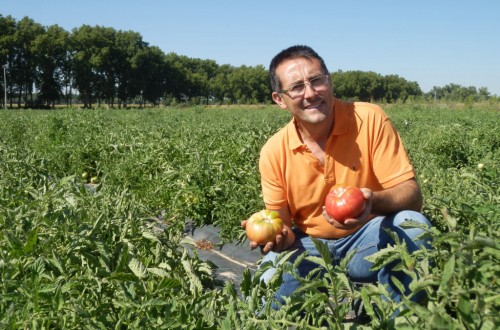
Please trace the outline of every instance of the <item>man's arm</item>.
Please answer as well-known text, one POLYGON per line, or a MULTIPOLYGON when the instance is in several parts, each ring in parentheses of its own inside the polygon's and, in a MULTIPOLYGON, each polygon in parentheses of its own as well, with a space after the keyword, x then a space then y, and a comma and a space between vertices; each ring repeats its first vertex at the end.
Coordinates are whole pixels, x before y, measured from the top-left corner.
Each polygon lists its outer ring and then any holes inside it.
POLYGON ((372 204, 371 213, 375 215, 388 215, 403 210, 412 210, 420 212, 423 205, 423 198, 418 184, 415 179, 410 179, 390 188, 375 192, 372 192, 372 204))

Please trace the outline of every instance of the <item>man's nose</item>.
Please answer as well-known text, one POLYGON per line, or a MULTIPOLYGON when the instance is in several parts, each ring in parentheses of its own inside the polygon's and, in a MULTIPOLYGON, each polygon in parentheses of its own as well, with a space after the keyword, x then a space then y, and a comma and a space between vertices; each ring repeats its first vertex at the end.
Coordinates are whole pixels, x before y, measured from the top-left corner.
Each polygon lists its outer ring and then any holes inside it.
POLYGON ((305 87, 304 96, 305 98, 309 98, 315 96, 316 96, 317 92, 314 88, 309 82, 305 82, 305 87))

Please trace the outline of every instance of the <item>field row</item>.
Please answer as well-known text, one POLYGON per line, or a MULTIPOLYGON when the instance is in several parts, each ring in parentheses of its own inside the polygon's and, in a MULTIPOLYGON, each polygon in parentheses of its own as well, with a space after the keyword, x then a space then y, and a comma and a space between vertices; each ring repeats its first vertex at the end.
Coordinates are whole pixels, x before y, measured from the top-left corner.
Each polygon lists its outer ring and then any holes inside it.
MULTIPOLYGON (((262 304, 262 297, 269 296, 279 283, 278 278, 266 287, 259 283, 259 274, 244 273, 241 287, 237 288, 228 283, 221 289, 213 277, 211 265, 188 253, 182 232, 186 219, 191 219, 198 225, 215 224, 226 241, 237 241, 243 233, 239 225, 240 221, 263 206, 257 164, 260 148, 271 135, 290 120, 288 113, 274 107, 232 108, 199 108, 184 109, 16 111, 0 112, 0 328, 117 328, 124 327, 229 329, 242 327, 265 328, 271 320, 279 327, 328 324, 329 328, 340 328, 350 306, 331 302, 328 298, 363 299, 365 305, 377 306, 377 316, 370 314, 371 327, 388 328, 394 326, 389 316, 398 306, 395 302, 380 301, 381 288, 371 286, 360 290, 349 285, 341 266, 329 268, 328 277, 318 282, 310 283, 281 310, 277 312, 262 304), (161 215, 165 231, 159 230, 155 218, 161 215), (90 190, 85 188, 92 177, 95 183, 90 190)), ((415 276, 414 291, 426 290, 430 298, 429 306, 411 306, 419 321, 407 321, 411 327, 493 328, 498 325, 500 260, 499 208, 500 202, 500 135, 497 111, 440 109, 416 104, 393 106, 387 110, 406 145, 425 197, 424 211, 436 226, 428 234, 434 237, 434 250, 409 256, 401 246, 380 255, 379 264, 401 259, 401 267, 415 276)))

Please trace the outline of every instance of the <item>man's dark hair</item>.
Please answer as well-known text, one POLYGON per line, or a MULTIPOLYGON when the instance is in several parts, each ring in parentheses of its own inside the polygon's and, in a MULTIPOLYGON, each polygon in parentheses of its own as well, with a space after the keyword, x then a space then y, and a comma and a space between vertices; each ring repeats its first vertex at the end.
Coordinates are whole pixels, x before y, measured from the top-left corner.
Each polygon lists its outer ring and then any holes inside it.
POLYGON ((269 72, 271 83, 271 87, 273 92, 279 92, 282 88, 280 80, 276 73, 276 69, 280 63, 286 60, 291 59, 297 58, 316 59, 319 61, 324 72, 324 74, 330 74, 326 66, 324 61, 311 47, 302 45, 296 45, 285 49, 278 53, 272 60, 269 67, 269 72))

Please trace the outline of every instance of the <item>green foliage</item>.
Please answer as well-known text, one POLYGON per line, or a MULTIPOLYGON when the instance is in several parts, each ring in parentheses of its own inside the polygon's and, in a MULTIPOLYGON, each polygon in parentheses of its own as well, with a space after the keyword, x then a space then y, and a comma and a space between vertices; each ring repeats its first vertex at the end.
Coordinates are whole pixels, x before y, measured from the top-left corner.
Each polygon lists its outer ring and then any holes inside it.
POLYGON ((396 75, 389 75, 383 76, 374 72, 352 71, 337 71, 332 74, 332 78, 335 95, 341 99, 350 99, 360 101, 384 101, 388 102, 405 101, 410 97, 418 97, 422 96, 422 92, 417 82, 410 82, 403 78, 396 75))
POLYGON ((266 139, 289 120, 288 114, 275 108, 233 109, 196 108, 128 111, 86 111, 70 110, 53 112, 11 111, 0 113, 0 327, 9 329, 44 328, 266 329, 270 328, 325 329, 361 328, 396 329, 493 329, 499 327, 500 293, 498 289, 500 248, 498 166, 500 162, 498 112, 483 110, 449 110, 413 104, 389 108, 388 112, 400 133, 415 166, 425 199, 424 211, 435 225, 424 234, 432 238, 432 249, 409 254, 404 243, 398 243, 370 257, 376 269, 392 261, 413 278, 410 295, 399 304, 383 298, 389 294, 380 285, 354 286, 344 273, 348 257, 339 265, 333 266, 327 249, 316 241, 321 257, 301 256, 293 263, 286 252, 276 261, 277 273, 267 285, 260 281, 261 274, 272 265, 267 264, 254 274, 245 271, 240 288, 229 282, 222 287, 214 278, 211 265, 199 259, 182 231, 188 217, 198 224, 212 223, 220 228, 223 240, 236 241, 242 234, 240 221, 263 206, 257 167, 260 148, 266 139), (324 275, 311 274, 277 312, 270 307, 283 272, 292 270, 303 257, 317 263, 324 275), (364 325, 344 322, 362 301, 365 311, 364 325), (423 291, 428 296, 427 304, 415 304, 408 299, 423 291), (89 177, 98 177, 98 184, 89 184, 89 177), (396 310, 402 310, 398 317, 391 317, 396 310))
POLYGON ((2 183, 11 182, 10 193, 19 197, 0 208, 0 254, 1 260, 0 279, 2 302, 0 306, 0 325, 11 328, 36 328, 43 327, 68 328, 153 327, 168 327, 170 314, 177 315, 187 308, 192 297, 203 297, 205 288, 214 287, 209 264, 188 256, 186 248, 180 247, 181 237, 170 230, 160 232, 145 218, 143 210, 132 195, 126 191, 88 192, 73 176, 54 180, 38 172, 37 159, 28 159, 24 182, 18 182, 8 175, 2 177, 2 183))
POLYGON ((399 106, 390 109, 390 115, 406 146, 417 173, 419 182, 425 198, 424 209, 440 229, 449 228, 449 221, 457 221, 461 229, 468 230, 474 227, 489 234, 498 229, 499 218, 500 190, 498 184, 500 157, 500 133, 497 122, 498 112, 483 110, 449 110, 421 107, 416 108, 399 106))
POLYGON ((472 86, 467 87, 451 83, 453 84, 448 84, 442 87, 435 86, 429 91, 428 96, 436 99, 452 101, 471 102, 475 102, 484 100, 489 98, 490 94, 486 88, 482 87, 478 89, 476 87, 472 86))
POLYGON ((127 108, 132 102, 141 107, 147 102, 153 105, 174 105, 180 101, 188 105, 211 104, 261 104, 270 102, 268 75, 267 71, 262 65, 234 67, 227 65, 218 65, 214 60, 205 60, 180 56, 174 53, 166 54, 157 47, 148 45, 137 32, 117 30, 111 27, 82 25, 69 32, 56 25, 45 27, 26 17, 18 22, 11 17, 0 16, 0 46, 0 62, 9 64, 7 75, 9 89, 8 98, 12 101, 17 100, 17 107, 34 108, 50 108, 63 99, 68 107, 74 98, 86 108, 104 105, 111 107, 127 108))
MULTIPOLYGON (((0 14, 0 62, 9 64, 7 71, 8 103, 17 102, 17 108, 49 108, 62 103, 68 107, 75 101, 87 108, 104 106, 126 108, 133 104, 141 108, 147 103, 154 105, 176 106, 180 103, 187 106, 197 105, 266 104, 271 103, 268 71, 263 65, 234 67, 227 64, 218 65, 214 60, 193 58, 173 53, 166 54, 156 46, 150 46, 138 32, 117 30, 112 27, 83 25, 67 32, 57 25, 43 26, 26 17, 18 22, 10 16, 4 17, 0 14)), ((459 101, 470 105, 474 102, 487 100, 498 103, 498 96, 491 96, 486 87, 465 87, 455 84, 449 84, 443 87, 434 87, 429 93, 423 94, 417 82, 411 82, 394 74, 383 76, 374 72, 352 71, 337 71, 331 73, 335 93, 339 98, 365 101, 396 102, 405 102, 417 99, 459 101)))

